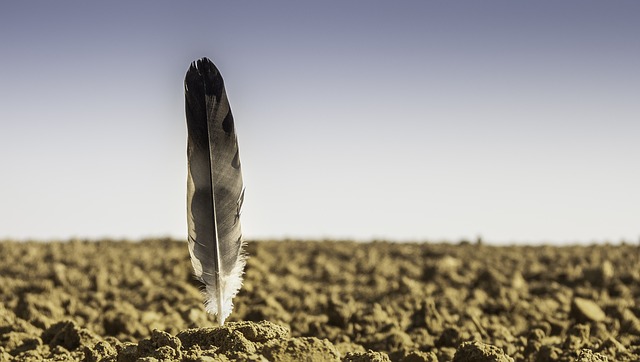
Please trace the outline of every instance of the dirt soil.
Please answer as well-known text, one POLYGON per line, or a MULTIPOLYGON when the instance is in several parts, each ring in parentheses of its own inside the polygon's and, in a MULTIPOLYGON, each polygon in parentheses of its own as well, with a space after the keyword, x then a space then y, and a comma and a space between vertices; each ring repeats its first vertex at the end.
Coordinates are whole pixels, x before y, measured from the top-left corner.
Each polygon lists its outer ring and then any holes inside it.
POLYGON ((215 327, 211 316, 205 314, 198 283, 192 277, 186 242, 163 240, 133 242, 77 241, 63 242, 0 242, 0 361, 237 361, 393 361, 408 362, 433 361, 478 362, 537 361, 640 361, 640 247, 636 245, 611 245, 572 247, 495 247, 477 243, 429 244, 275 241, 251 242, 244 286, 235 300, 235 309, 224 327, 215 327))

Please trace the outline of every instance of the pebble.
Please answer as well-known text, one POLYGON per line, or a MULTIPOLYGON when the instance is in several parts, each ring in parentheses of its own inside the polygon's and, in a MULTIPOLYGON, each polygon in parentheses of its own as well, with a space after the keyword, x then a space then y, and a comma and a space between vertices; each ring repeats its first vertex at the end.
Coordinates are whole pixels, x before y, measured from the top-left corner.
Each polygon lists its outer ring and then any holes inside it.
POLYGON ((572 302, 571 311, 572 316, 577 319, 583 321, 588 321, 599 322, 604 320, 606 316, 602 309, 593 301, 579 297, 575 297, 572 302))

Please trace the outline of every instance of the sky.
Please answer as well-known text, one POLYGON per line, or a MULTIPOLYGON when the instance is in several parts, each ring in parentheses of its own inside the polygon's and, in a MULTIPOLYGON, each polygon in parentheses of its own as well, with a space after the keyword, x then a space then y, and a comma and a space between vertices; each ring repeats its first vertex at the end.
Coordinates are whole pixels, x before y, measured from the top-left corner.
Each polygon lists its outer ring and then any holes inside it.
POLYGON ((429 241, 483 240, 496 243, 577 243, 639 241, 640 230, 640 1, 545 0, 535 1, 271 1, 267 2, 171 1, 2 1, 0 14, 0 239, 126 238, 163 237, 186 239, 186 132, 183 79, 190 62, 204 56, 211 58, 223 74, 236 124, 246 192, 241 224, 246 239, 282 238, 429 241))

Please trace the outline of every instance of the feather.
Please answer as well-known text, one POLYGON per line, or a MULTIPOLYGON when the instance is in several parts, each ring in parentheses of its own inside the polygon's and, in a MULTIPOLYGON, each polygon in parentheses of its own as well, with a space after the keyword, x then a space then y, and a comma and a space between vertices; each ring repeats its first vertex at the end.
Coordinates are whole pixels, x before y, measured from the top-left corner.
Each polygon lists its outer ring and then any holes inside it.
POLYGON ((232 299, 238 292, 242 284, 242 275, 246 263, 240 224, 240 212, 244 197, 244 192, 236 134, 232 115, 221 75, 213 63, 206 57, 192 63, 185 76, 185 106, 188 135, 187 144, 188 171, 187 192, 188 246, 195 277, 204 284, 205 305, 206 311, 216 316, 217 322, 221 327, 233 308, 232 299))

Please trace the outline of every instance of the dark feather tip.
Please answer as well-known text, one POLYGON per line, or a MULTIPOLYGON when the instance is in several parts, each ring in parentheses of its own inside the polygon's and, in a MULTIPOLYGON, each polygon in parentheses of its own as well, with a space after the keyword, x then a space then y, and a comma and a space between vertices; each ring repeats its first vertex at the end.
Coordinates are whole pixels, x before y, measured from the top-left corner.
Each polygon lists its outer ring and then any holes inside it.
POLYGON ((185 77, 185 86, 188 91, 197 90, 204 88, 205 93, 208 95, 212 95, 220 97, 224 89, 224 84, 223 79, 219 71, 212 61, 205 57, 202 58, 191 63, 191 65, 185 77))

